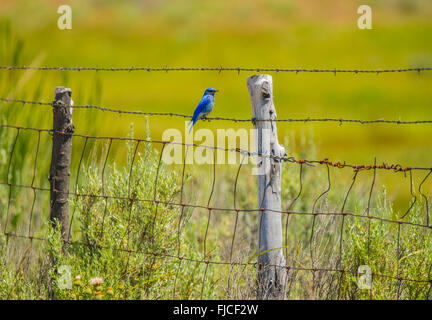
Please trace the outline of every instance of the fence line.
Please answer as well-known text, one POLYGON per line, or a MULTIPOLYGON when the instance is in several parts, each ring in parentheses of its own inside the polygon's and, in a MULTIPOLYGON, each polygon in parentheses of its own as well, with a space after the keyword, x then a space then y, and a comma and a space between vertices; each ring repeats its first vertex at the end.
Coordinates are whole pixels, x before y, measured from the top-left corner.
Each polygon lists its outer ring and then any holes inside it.
MULTIPOLYGON (((279 122, 300 122, 304 123, 313 122, 335 122, 340 124, 347 123, 373 124, 377 124, 381 123, 386 124, 428 124, 432 123, 432 120, 416 120, 412 121, 392 120, 379 119, 373 120, 352 119, 336 118, 300 118, 278 119, 264 119, 260 120, 251 118, 252 119, 244 119, 220 117, 207 117, 203 120, 210 121, 219 120, 237 122, 258 122, 262 121, 279 122)), ((150 116, 162 116, 173 117, 192 118, 192 116, 187 114, 160 112, 155 112, 133 111, 111 108, 93 105, 78 105, 76 106, 71 106, 72 109, 94 109, 105 112, 111 112, 120 114, 126 114, 150 116)), ((0 102, 9 103, 15 103, 30 104, 44 106, 53 106, 52 102, 33 101, 20 99, 0 98, 0 102)))
POLYGON ((161 72, 182 71, 215 71, 220 72, 224 71, 247 72, 280 72, 299 73, 303 72, 308 73, 331 73, 335 74, 340 73, 347 73, 360 74, 364 73, 369 74, 393 73, 414 72, 420 73, 424 71, 432 71, 432 67, 399 68, 397 69, 373 69, 369 70, 361 69, 349 69, 335 68, 331 69, 303 68, 293 68, 289 69, 283 68, 257 68, 231 67, 161 67, 159 68, 145 67, 66 67, 53 66, 53 67, 46 66, 42 67, 22 66, 0 66, 0 70, 6 70, 10 71, 15 70, 26 70, 49 71, 109 71, 113 72, 122 71, 130 72, 135 71, 161 72))
MULTIPOLYGON (((240 266, 252 266, 256 267, 260 265, 268 267, 282 268, 288 271, 292 270, 318 272, 318 271, 348 273, 355 275, 359 275, 364 274, 354 270, 347 270, 342 268, 300 267, 296 265, 285 265, 261 264, 257 262, 251 263, 229 261, 213 261, 206 259, 195 259, 180 255, 174 255, 161 252, 150 251, 134 250, 127 248, 117 248, 88 244, 77 241, 66 241, 71 245, 75 244, 102 249, 111 249, 131 253, 150 255, 157 257, 163 257, 176 259, 180 261, 186 261, 199 263, 219 265, 240 266)), ((136 201, 149 202, 157 205, 161 204, 165 205, 205 209, 210 212, 215 211, 248 212, 261 212, 264 208, 252 209, 243 209, 235 207, 231 208, 225 208, 183 203, 170 202, 153 199, 144 199, 122 196, 115 196, 103 194, 83 194, 76 192, 68 192, 69 195, 77 197, 96 197, 106 199, 115 199, 119 200, 130 201, 131 204, 136 201)), ((367 214, 358 214, 344 211, 338 212, 318 212, 313 210, 310 212, 298 212, 287 210, 279 210, 265 209, 268 211, 289 215, 310 216, 338 216, 345 217, 349 216, 361 219, 376 220, 384 222, 394 223, 398 225, 409 225, 422 228, 432 229, 432 225, 426 224, 418 224, 407 221, 389 219, 367 214)), ((404 281, 408 282, 429 283, 432 287, 432 279, 412 279, 399 276, 394 276, 387 274, 381 274, 372 272, 372 276, 392 279, 400 282, 404 281)), ((50 192, 51 188, 44 188, 32 185, 21 185, 15 184, 9 182, 0 182, 1 185, 6 185, 10 188, 14 187, 23 188, 29 188, 34 190, 50 192)), ((5 228, 4 235, 8 237, 25 238, 31 240, 36 240, 47 241, 47 238, 36 237, 32 235, 23 235, 7 232, 5 228)), ((104 139, 114 139, 134 141, 138 143, 143 141, 153 143, 159 143, 158 141, 154 141, 143 139, 127 138, 103 137, 104 139)), ((365 170, 375 169, 391 169, 374 164, 369 166, 364 166, 365 170)), ((432 168, 429 168, 430 171, 423 180, 419 187, 419 193, 424 196, 421 190, 423 184, 432 172, 432 168)), ((314 163, 323 164, 328 167, 332 163, 325 160, 323 161, 308 161, 314 163)), ((300 175, 304 161, 299 160, 294 162, 300 165, 300 175)), ((96 137, 77 135, 86 139, 98 138, 102 137, 96 137)), ((30 129, 6 125, 5 128, 30 129)), ((362 169, 353 165, 355 174, 362 169)), ((29 128, 39 132, 52 130, 29 128)), ((406 217, 407 213, 412 209, 413 203, 401 219, 406 217)), ((294 201, 301 195, 302 185, 300 180, 300 192, 294 201)), ((345 204, 351 190, 350 188, 344 200, 345 204)), ((155 179, 155 190, 157 190, 157 176, 155 179)), ((372 194, 373 186, 372 183, 369 200, 372 194)), ((162 153, 159 162, 158 167, 160 167, 162 157, 162 153)), ((400 238, 400 227, 398 233, 398 243, 400 238)), ((80 167, 78 167, 77 182, 78 180, 80 167)), ((240 165, 237 172, 237 178, 241 167, 240 165)), ((35 171, 33 171, 33 182, 35 177, 35 171)), ((15 143, 12 147, 12 154, 15 147, 15 143)), ((11 156, 8 167, 10 167, 12 156, 11 156)), ((410 168, 409 170, 416 170, 419 168, 410 168)), ((357 175, 355 175, 352 183, 354 183, 357 175)), ((368 235, 368 243, 370 240, 370 232, 368 235)), ((313 202, 316 203, 321 195, 313 202)), ((344 168, 336 165, 335 168, 344 168)), ((412 186, 412 174, 410 177, 412 186)), ((7 220, 4 226, 7 227, 7 220)), ((235 185, 234 190, 237 189, 235 185)), ((73 221, 72 217, 71 226, 73 221)))
MULTIPOLYGON (((429 299, 432 286, 432 263, 430 266, 427 278, 410 278, 400 273, 401 245, 401 227, 406 225, 426 230, 432 230, 430 223, 428 197, 422 192, 422 187, 432 174, 432 167, 403 166, 399 164, 376 163, 358 165, 331 161, 327 159, 321 160, 297 159, 291 156, 278 156, 234 148, 227 148, 189 143, 109 136, 93 136, 49 129, 23 127, 9 124, 0 124, 0 128, 17 130, 11 146, 9 160, 7 164, 6 181, 0 181, 0 184, 9 188, 3 235, 9 237, 46 241, 45 237, 34 236, 31 226, 37 191, 58 193, 54 186, 47 188, 35 185, 37 158, 40 151, 40 136, 42 132, 55 136, 79 137, 85 140, 80 156, 80 161, 77 169, 74 190, 64 193, 75 198, 98 198, 105 201, 105 212, 109 199, 128 202, 130 213, 134 204, 138 202, 151 203, 154 207, 155 213, 152 232, 155 232, 154 228, 159 205, 178 207, 182 210, 179 214, 177 235, 178 247, 177 254, 163 252, 151 246, 152 250, 136 250, 130 247, 129 240, 125 248, 121 247, 104 246, 97 243, 87 243, 66 238, 65 244, 86 246, 92 249, 113 250, 133 254, 142 254, 151 256, 155 259, 159 257, 164 258, 176 259, 178 263, 172 297, 176 296, 176 287, 182 262, 185 261, 198 263, 206 266, 201 282, 201 299, 206 281, 207 269, 209 265, 238 266, 282 269, 287 272, 300 271, 312 272, 314 281, 317 271, 339 274, 338 290, 340 294, 342 280, 345 274, 361 275, 360 271, 347 269, 342 265, 344 225, 345 218, 349 217, 368 222, 367 241, 367 254, 370 259, 371 225, 372 220, 397 225, 397 258, 395 272, 391 274, 372 272, 372 277, 397 280, 397 298, 401 295, 402 282, 410 282, 430 284, 425 298, 429 299), (216 175, 216 162, 213 162, 213 184, 207 205, 203 205, 185 202, 183 197, 186 162, 184 160, 181 181, 180 201, 158 199, 158 179, 164 151, 168 144, 190 147, 208 148, 214 152, 218 150, 238 153, 244 156, 268 158, 297 165, 299 169, 299 191, 295 198, 291 199, 285 209, 277 210, 260 206, 254 209, 239 208, 236 204, 239 175, 243 160, 238 167, 234 184, 233 207, 214 207, 210 205, 215 187, 214 183, 216 175), (273 250, 285 248, 287 258, 289 218, 295 216, 313 218, 309 241, 311 266, 287 263, 283 265, 269 263, 234 261, 232 255, 234 250, 238 216, 240 212, 251 214, 263 214, 264 211, 282 214, 286 217, 284 246, 273 250), (375 183, 377 170, 387 170, 395 173, 402 172, 405 176, 409 174, 412 202, 402 216, 392 218, 382 217, 373 213, 370 205, 375 183), (104 172, 109 156, 112 141, 130 141, 135 143, 132 161, 128 170, 126 195, 110 195, 105 192, 104 172), (154 190, 153 198, 143 199, 130 193, 133 168, 138 149, 141 143, 157 144, 162 145, 153 186, 154 190), (317 216, 340 217, 342 220, 339 237, 338 259, 336 265, 328 267, 316 265, 313 240, 317 233, 316 220, 317 216), (232 212, 237 214, 232 237, 229 259, 220 261, 210 259, 206 250, 207 236, 212 212, 232 212), (104 157, 102 172, 101 193, 84 193, 78 191, 81 163, 89 140, 108 140, 109 147, 104 157), (202 259, 190 257, 181 253, 181 225, 185 208, 206 210, 208 212, 207 225, 203 241, 204 247, 202 259), (11 182, 9 175, 15 150, 22 130, 38 132, 38 140, 31 184, 29 185, 11 182), (302 176, 304 166, 320 166, 326 168, 328 187, 313 200, 312 209, 299 211, 292 208, 303 193, 303 183, 302 176), (8 231, 13 188, 33 190, 33 197, 27 234, 20 234, 8 231), (316 210, 318 201, 327 195, 332 186, 330 167, 338 169, 353 169, 352 182, 344 196, 341 210, 316 210), (369 189, 368 204, 364 212, 358 213, 345 210, 345 206, 351 194, 352 188, 358 179, 358 172, 373 170, 373 179, 369 189), (413 190, 413 171, 426 171, 418 189, 419 195, 426 201, 425 224, 408 220, 418 199, 413 190)), ((320 121, 373 123, 394 123, 401 124, 428 123, 432 121, 421 121, 409 122, 378 120, 316 119, 288 119, 276 120, 272 119, 265 121, 297 122, 320 121)), ((131 112, 94 106, 74 106, 85 109, 95 108, 104 111, 152 115, 191 117, 183 114, 131 112)), ((50 106, 55 104, 45 102, 0 98, 4 102, 16 102, 50 106)), ((284 290, 290 293, 292 284, 297 280, 295 274, 286 277, 284 290)), ((212 120, 251 121, 244 119, 210 118, 212 120)), ((69 221, 69 236, 71 233, 74 217, 74 212, 69 221)), ((129 223, 126 228, 127 233, 131 232, 130 219, 129 214, 129 223)), ((414 69, 397 70, 397 72, 418 71, 414 69)), ((104 214, 100 233, 104 233, 104 214)), ((153 263, 148 276, 150 280, 153 263)), ((307 72, 329 72, 324 70, 307 72)), ((105 70, 109 71, 127 71, 125 70, 105 70)), ((79 69, 73 68, 78 71, 90 69, 79 69)), ((337 72, 354 72, 349 70, 337 72)), ((52 69, 36 69, 40 70, 54 70, 52 69)), ((389 70, 381 72, 396 72, 389 70)), ((364 70, 360 72, 373 72, 364 70)), ((371 298, 373 293, 370 288, 371 298)))

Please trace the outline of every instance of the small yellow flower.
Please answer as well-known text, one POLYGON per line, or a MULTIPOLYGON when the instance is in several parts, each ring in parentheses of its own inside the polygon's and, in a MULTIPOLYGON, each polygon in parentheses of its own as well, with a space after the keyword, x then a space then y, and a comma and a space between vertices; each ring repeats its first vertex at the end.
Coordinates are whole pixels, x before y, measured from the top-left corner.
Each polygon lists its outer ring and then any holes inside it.
POLYGON ((106 291, 106 294, 111 296, 114 295, 114 292, 112 287, 108 287, 106 291))
POLYGON ((92 292, 91 288, 88 286, 86 286, 84 290, 84 293, 89 294, 93 293, 92 292))
POLYGON ((97 291, 95 292, 96 296, 95 298, 98 300, 102 300, 103 298, 103 296, 100 291, 97 291))

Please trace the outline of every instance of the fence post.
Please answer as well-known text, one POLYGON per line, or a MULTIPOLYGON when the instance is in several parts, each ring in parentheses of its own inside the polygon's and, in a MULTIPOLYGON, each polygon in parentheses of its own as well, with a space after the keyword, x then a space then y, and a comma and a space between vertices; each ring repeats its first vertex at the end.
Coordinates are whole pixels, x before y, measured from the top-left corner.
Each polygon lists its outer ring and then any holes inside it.
POLYGON ((74 131, 74 127, 72 123, 72 108, 70 108, 73 103, 71 97, 71 89, 62 87, 55 87, 55 96, 53 104, 53 129, 52 158, 49 178, 50 182, 50 222, 54 225, 56 219, 61 223, 62 238, 64 242, 69 241, 69 197, 70 173, 72 146, 72 134, 74 131))
POLYGON ((258 206, 260 210, 259 217, 258 264, 258 299, 272 300, 284 298, 284 291, 286 276, 285 260, 282 249, 282 221, 281 213, 272 211, 281 211, 281 160, 276 158, 285 156, 285 149, 278 142, 276 122, 272 121, 258 121, 262 120, 276 120, 276 111, 273 102, 272 76, 268 75, 253 75, 246 80, 251 99, 254 128, 257 148, 256 152, 265 156, 258 158, 258 206))

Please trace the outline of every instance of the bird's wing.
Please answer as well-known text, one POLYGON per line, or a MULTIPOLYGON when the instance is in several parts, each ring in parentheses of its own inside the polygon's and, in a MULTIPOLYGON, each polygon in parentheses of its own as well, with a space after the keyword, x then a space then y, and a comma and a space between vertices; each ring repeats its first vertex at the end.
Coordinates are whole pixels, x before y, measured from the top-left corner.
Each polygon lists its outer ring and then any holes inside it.
POLYGON ((206 95, 204 95, 196 108, 194 112, 194 114, 190 122, 191 127, 190 128, 189 132, 191 132, 192 128, 199 118, 202 113, 212 101, 211 100, 210 96, 206 95))
POLYGON ((194 124, 198 119, 200 114, 205 108, 210 102, 211 104, 211 98, 207 95, 205 96, 203 96, 203 97, 196 108, 193 116, 192 121, 194 124))

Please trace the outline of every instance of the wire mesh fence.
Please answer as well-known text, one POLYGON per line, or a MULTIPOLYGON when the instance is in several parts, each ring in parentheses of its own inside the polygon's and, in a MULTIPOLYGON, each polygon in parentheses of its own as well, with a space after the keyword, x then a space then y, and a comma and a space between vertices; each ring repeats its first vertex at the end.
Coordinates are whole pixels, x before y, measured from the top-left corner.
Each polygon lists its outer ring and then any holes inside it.
MULTIPOLYGON (((73 264, 73 258, 85 251, 90 259, 113 261, 103 257, 102 251, 118 259, 120 290, 124 298, 241 298, 254 299, 260 285, 256 270, 263 268, 284 269, 283 299, 347 299, 354 298, 429 299, 432 285, 432 261, 428 188, 432 167, 410 166, 375 161, 369 164, 355 164, 337 161, 298 158, 292 155, 276 156, 239 148, 223 148, 211 145, 116 136, 94 136, 45 128, 33 128, 3 123, 0 128, 7 150, 2 154, 0 187, 1 185, 3 245, 11 250, 3 258, 15 259, 19 271, 27 259, 27 269, 36 261, 28 258, 28 248, 37 248, 42 253, 45 245, 52 254, 55 237, 45 227, 46 213, 53 205, 49 197, 59 192, 53 184, 46 183, 57 179, 41 167, 40 158, 50 153, 52 137, 72 140, 74 148, 70 176, 72 184, 64 196, 71 208, 68 227, 63 237, 66 252, 70 249, 69 258, 57 252, 59 261, 73 264), (283 181, 290 180, 282 193, 282 210, 259 207, 262 199, 250 195, 256 192, 255 178, 250 173, 253 164, 263 158, 272 158, 283 164, 283 181), (264 211, 280 214, 283 224, 283 244, 282 248, 286 261, 286 265, 260 265, 257 250, 260 220, 264 211), (223 189, 217 186, 219 168, 215 160, 205 166, 206 178, 194 177, 196 165, 187 164, 186 158, 194 149, 205 150, 216 160, 217 151, 237 154, 239 161, 230 175, 222 175, 226 180, 223 189), (410 203, 399 215, 377 189, 377 179, 381 172, 394 175, 401 179, 408 179, 410 203), (164 157, 172 146, 181 147, 184 162, 177 167, 164 164, 164 157), (126 158, 123 165, 110 161, 115 144, 124 144, 126 158), (33 138, 32 150, 20 149, 20 139, 33 138), (29 241, 29 245, 11 244, 11 239, 29 241), (163 286, 169 289, 169 294, 160 294, 163 286), (131 294, 132 287, 138 289, 139 295, 131 294), (34 241, 46 244, 37 247, 34 241), (366 182, 359 183, 361 175, 366 182), (156 146, 161 152, 154 152, 156 146)), ((431 123, 431 120, 401 121, 333 119, 276 119, 280 122, 308 121, 405 124, 431 123)), ((175 116, 191 118, 184 114, 136 112, 97 106, 71 106, 77 108, 152 116, 175 116)), ((16 105, 20 103, 54 107, 56 103, 2 98, 2 102, 16 105)), ((56 68, 54 70, 91 70, 124 71, 130 69, 56 68)), ((258 119, 208 118, 212 120, 240 121, 254 123, 258 119)), ((381 72, 424 71, 431 68, 382 70, 381 72)), ((0 67, 10 69, 19 69, 28 67, 0 67)), ((52 70, 44 67, 36 70, 52 70)), ((163 68, 156 71, 172 71, 163 68)))

